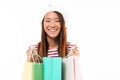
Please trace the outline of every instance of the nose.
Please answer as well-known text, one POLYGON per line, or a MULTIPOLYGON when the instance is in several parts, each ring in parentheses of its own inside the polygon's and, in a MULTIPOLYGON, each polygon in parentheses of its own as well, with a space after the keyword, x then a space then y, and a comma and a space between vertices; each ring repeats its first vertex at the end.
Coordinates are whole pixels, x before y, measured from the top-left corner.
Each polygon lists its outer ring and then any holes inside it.
POLYGON ((51 22, 50 25, 51 27, 55 27, 55 22, 51 22))

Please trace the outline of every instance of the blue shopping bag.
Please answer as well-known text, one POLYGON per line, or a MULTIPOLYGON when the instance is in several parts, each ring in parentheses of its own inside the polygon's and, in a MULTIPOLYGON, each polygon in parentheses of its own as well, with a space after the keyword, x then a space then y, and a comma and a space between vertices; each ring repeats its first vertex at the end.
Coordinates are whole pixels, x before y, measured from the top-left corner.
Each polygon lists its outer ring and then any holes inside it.
POLYGON ((62 58, 60 57, 51 57, 53 58, 49 57, 43 57, 43 79, 46 80, 63 80, 61 79, 62 77, 62 73, 61 75, 62 71, 62 58))

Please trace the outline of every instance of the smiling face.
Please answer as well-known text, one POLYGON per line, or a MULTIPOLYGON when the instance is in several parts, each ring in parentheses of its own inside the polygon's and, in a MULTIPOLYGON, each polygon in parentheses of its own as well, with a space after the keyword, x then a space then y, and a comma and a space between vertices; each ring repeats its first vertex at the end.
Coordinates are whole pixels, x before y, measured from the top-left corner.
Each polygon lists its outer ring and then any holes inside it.
POLYGON ((46 33, 48 38, 53 38, 53 39, 57 38, 58 34, 59 35, 61 27, 60 23, 60 19, 58 15, 54 12, 49 12, 45 15, 43 25, 44 23, 44 29, 46 33))
POLYGON ((60 12, 56 11, 51 11, 53 12, 48 12, 44 17, 42 20, 41 25, 42 29, 41 30, 41 40, 39 44, 39 51, 38 51, 41 57, 42 56, 47 56, 47 51, 50 45, 49 43, 54 43, 54 40, 56 44, 56 41, 59 46, 58 47, 59 51, 58 49, 59 56, 64 57, 66 54, 67 56, 67 37, 66 32, 65 21, 63 16, 60 12))

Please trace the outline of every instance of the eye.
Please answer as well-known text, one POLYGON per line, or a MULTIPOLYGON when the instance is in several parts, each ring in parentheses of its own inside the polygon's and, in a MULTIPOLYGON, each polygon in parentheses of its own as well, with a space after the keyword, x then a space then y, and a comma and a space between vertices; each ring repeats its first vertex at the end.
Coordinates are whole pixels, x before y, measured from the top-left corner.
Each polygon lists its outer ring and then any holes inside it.
POLYGON ((50 20, 45 20, 45 22, 50 22, 50 20))
POLYGON ((55 22, 60 22, 60 19, 56 19, 55 22))

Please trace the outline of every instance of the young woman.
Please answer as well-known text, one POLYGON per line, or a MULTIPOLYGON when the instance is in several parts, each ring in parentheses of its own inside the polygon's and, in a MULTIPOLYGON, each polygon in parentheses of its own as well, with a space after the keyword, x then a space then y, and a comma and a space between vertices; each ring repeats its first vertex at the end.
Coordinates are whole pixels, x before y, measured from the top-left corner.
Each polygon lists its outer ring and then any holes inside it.
MULTIPOLYGON (((56 11, 51 11, 47 12, 43 18, 42 22, 41 23, 42 27, 41 36, 41 41, 36 45, 32 45, 28 48, 27 53, 26 51, 28 57, 27 61, 33 62, 31 61, 33 61, 31 55, 30 55, 31 53, 31 47, 33 51, 32 52, 34 54, 39 54, 40 57, 62 57, 62 58, 66 56, 70 53, 71 49, 73 49, 73 54, 70 55, 73 56, 79 56, 79 52, 77 48, 78 48, 77 46, 69 42, 67 42, 67 37, 66 32, 65 21, 63 16, 60 12, 56 11)), ((37 58, 34 59, 37 60, 37 58)))

